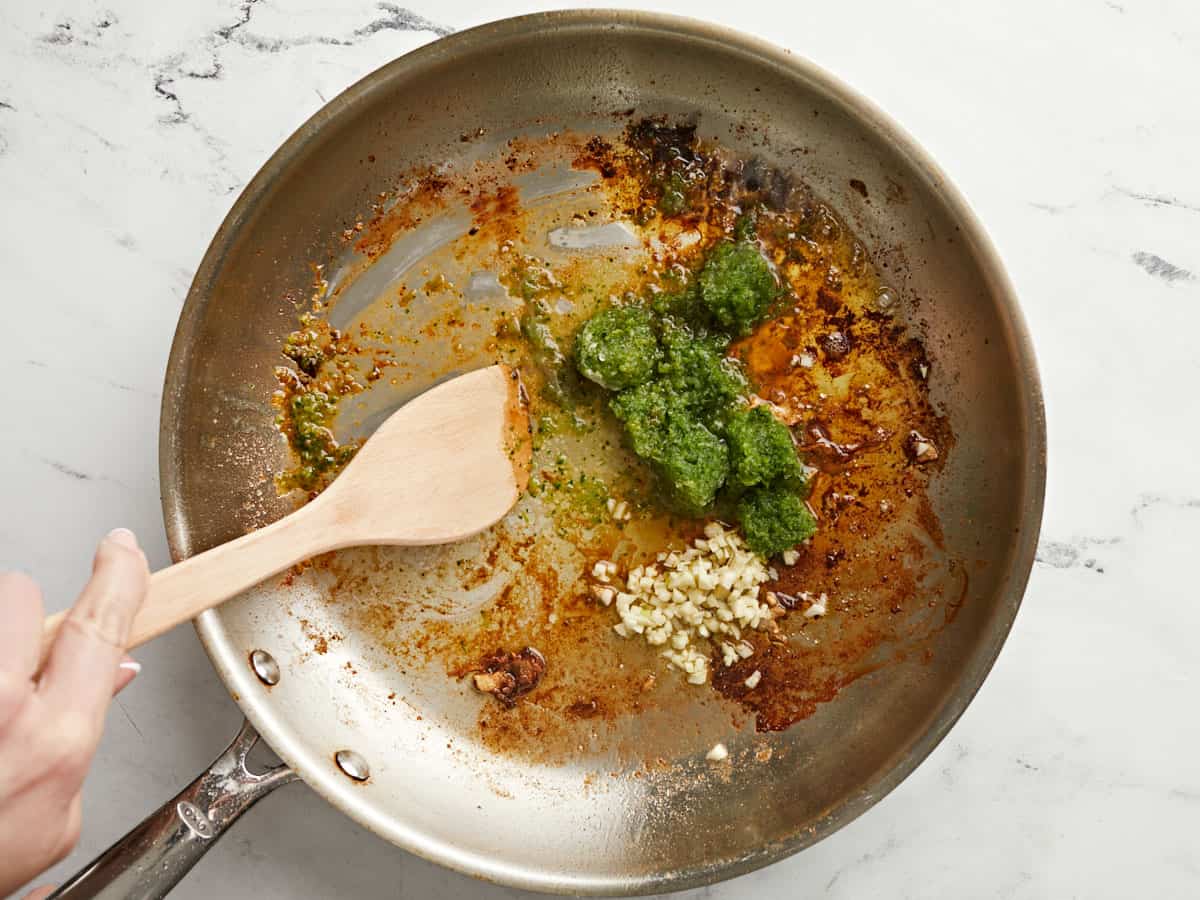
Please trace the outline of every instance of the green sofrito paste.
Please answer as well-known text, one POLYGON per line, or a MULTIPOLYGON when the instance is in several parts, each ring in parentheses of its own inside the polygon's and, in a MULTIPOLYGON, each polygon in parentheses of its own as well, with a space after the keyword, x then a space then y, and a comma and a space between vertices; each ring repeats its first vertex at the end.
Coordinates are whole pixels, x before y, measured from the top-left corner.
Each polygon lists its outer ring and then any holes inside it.
POLYGON ((295 394, 287 399, 287 416, 280 416, 280 426, 291 430, 291 443, 298 457, 298 465, 281 479, 280 487, 286 490, 294 488, 312 490, 320 486, 323 477, 348 462, 357 449, 357 445, 340 445, 336 440, 330 427, 335 411, 335 402, 323 392, 314 390, 304 393, 295 394))
POLYGON ((748 334, 764 314, 777 293, 775 278, 763 256, 755 245, 747 241, 727 242, 719 244, 711 251, 699 274, 700 295, 714 321, 724 330, 740 335, 748 334))
POLYGON ((644 308, 632 306, 610 308, 595 315, 584 324, 576 338, 575 351, 577 366, 582 375, 609 390, 618 390, 642 384, 652 377, 661 357, 652 314, 644 308))
POLYGON ((575 364, 580 374, 609 391, 609 407, 623 426, 630 447, 653 468, 666 505, 685 515, 699 517, 720 510, 736 516, 752 550, 768 557, 790 548, 814 534, 815 522, 803 499, 808 486, 789 431, 766 407, 748 408, 749 387, 737 361, 725 355, 731 338, 749 333, 762 319, 779 292, 773 271, 754 242, 743 239, 720 243, 709 252, 692 283, 675 294, 661 295, 646 305, 637 302, 600 311, 584 324, 575 338, 575 364))

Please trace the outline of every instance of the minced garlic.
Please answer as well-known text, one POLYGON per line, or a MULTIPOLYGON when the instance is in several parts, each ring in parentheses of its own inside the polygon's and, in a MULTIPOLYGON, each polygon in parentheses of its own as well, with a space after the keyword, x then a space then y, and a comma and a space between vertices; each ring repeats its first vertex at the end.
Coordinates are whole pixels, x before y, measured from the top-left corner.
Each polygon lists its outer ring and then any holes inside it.
POLYGON ((812 598, 810 594, 805 593, 801 595, 801 599, 810 601, 810 605, 805 609, 803 615, 807 618, 816 618, 825 615, 827 609, 828 597, 824 592, 817 598, 812 598))
POLYGON ((635 567, 626 576, 624 589, 610 585, 616 574, 616 565, 605 560, 595 563, 591 573, 600 583, 592 585, 591 595, 605 605, 615 604, 620 620, 613 630, 622 637, 641 635, 651 646, 663 646, 661 654, 671 666, 683 672, 691 684, 702 684, 708 680, 711 642, 719 647, 725 667, 754 654, 753 646, 743 638, 743 629, 763 629, 784 610, 776 604, 759 602, 760 586, 771 578, 765 561, 747 548, 739 534, 713 521, 705 526, 704 535, 685 550, 660 553, 656 564, 635 567))
POLYGON ((610 515, 615 521, 622 522, 627 522, 633 517, 628 503, 623 500, 619 501, 610 497, 606 502, 606 508, 610 515))

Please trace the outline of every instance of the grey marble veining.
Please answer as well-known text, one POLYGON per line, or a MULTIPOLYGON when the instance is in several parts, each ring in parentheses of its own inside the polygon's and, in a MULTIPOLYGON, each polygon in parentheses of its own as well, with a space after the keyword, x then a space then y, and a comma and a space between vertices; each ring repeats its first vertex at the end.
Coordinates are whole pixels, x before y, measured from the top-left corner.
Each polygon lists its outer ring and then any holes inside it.
MULTIPOLYGON (((773 40, 822 64, 879 102, 931 151, 974 204, 1010 267, 1037 345, 1049 407, 1050 480, 1042 545, 1017 626, 991 677, 952 734, 917 772, 870 813, 798 858, 687 897, 1192 897, 1200 895, 1200 666, 1194 646, 1200 622, 1192 562, 1200 545, 1200 470, 1195 392, 1200 372, 1200 103, 1200 6, 1180 0, 971 3, 693 3, 646 5, 713 19, 773 40)), ((117 523, 138 530, 156 567, 167 563, 158 503, 157 428, 161 381, 173 329, 194 268, 236 194, 284 137, 344 87, 395 56, 457 28, 554 4, 448 0, 405 7, 368 0, 198 0, 188 3, 51 1, 0 6, 0 237, 6 410, 0 452, 0 565, 27 568, 43 583, 51 608, 63 607, 80 587, 95 540, 117 523)), ((475 883, 395 850, 366 833, 297 784, 262 803, 181 886, 175 897, 501 898, 519 893, 475 883)), ((53 876, 73 869, 189 780, 231 737, 240 718, 186 628, 141 649, 145 672, 115 705, 87 792, 83 842, 53 876)))

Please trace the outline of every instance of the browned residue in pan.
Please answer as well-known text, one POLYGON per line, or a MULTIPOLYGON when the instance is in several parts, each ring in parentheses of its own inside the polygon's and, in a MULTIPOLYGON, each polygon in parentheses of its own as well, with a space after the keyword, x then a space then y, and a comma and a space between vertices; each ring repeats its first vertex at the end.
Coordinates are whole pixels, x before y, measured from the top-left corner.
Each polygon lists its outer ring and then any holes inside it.
POLYGON ((399 235, 413 228, 423 220, 423 211, 438 204, 450 186, 450 182, 433 170, 430 170, 407 182, 405 191, 394 196, 381 195, 372 210, 372 217, 365 222, 359 221, 342 235, 345 239, 352 242, 355 250, 368 259, 373 259, 385 252, 399 235))
MULTIPOLYGON (((547 668, 545 657, 535 648, 527 646, 516 652, 498 649, 487 655, 468 673, 477 691, 492 696, 505 707, 512 707, 518 699, 533 690, 541 680, 547 668)), ((460 678, 465 673, 454 673, 460 678)))
POLYGON ((532 428, 529 417, 529 398, 518 370, 514 369, 509 372, 509 393, 505 412, 504 431, 502 442, 512 463, 518 493, 527 490, 532 459, 532 428))

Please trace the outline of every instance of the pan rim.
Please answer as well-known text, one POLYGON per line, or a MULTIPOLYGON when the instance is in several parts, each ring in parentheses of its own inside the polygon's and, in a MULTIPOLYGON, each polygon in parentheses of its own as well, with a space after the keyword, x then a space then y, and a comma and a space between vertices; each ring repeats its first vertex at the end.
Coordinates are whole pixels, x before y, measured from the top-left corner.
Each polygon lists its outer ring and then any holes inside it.
POLYGON ((796 853, 848 824, 897 787, 934 750, 972 701, 994 664, 1016 618, 1032 568, 1042 520, 1046 477, 1046 429, 1043 397, 1033 344, 1015 291, 996 248, 963 195, 922 147, 875 103, 813 62, 761 39, 706 21, 667 14, 600 9, 541 12, 490 22, 429 43, 366 75, 316 112, 277 149, 244 188, 214 236, 196 272, 179 319, 166 370, 161 413, 159 466, 165 529, 173 560, 194 552, 178 483, 178 416, 193 346, 190 335, 208 300, 208 289, 239 229, 291 162, 328 122, 343 115, 382 85, 418 74, 452 54, 467 53, 490 42, 544 30, 608 30, 681 37, 721 45, 817 86, 901 155, 938 192, 996 299, 1018 369, 1025 464, 1021 493, 1022 527, 1014 546, 993 629, 977 651, 973 676, 965 678, 926 730, 908 747, 895 750, 899 760, 807 831, 736 858, 687 869, 622 876, 565 876, 549 868, 517 867, 437 841, 370 806, 322 757, 291 736, 271 706, 241 687, 252 685, 251 675, 214 611, 206 612, 194 623, 201 643, 230 694, 270 747, 326 800, 360 824, 403 849, 444 866, 484 880, 541 892, 629 895, 697 887, 744 874, 796 853))

